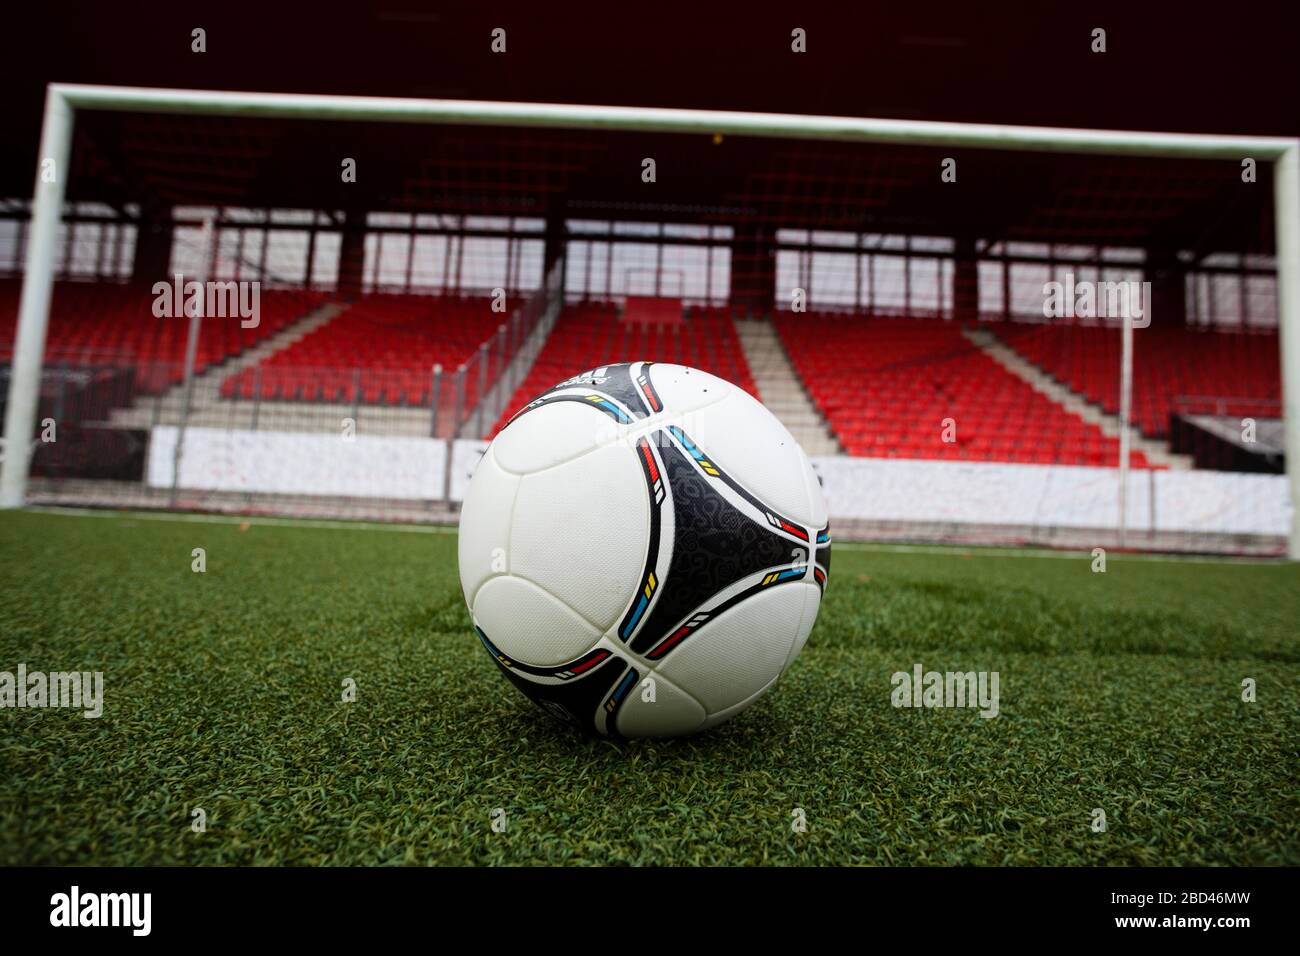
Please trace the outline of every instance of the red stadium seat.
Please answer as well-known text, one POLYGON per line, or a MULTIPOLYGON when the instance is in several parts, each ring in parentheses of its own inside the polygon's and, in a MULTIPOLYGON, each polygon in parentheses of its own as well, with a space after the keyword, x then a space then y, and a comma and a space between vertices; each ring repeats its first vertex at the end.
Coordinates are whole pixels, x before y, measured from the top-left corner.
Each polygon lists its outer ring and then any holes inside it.
MULTIPOLYGON (((161 317, 153 315, 154 294, 148 285, 126 283, 56 282, 46 340, 46 361, 83 365, 109 365, 137 369, 136 389, 152 394, 182 381, 189 322, 185 316, 161 317)), ((239 318, 210 318, 203 321, 195 368, 200 373, 248 350, 316 309, 325 299, 321 293, 302 290, 261 289, 257 327, 243 328, 239 318)), ((10 360, 16 329, 20 281, 4 280, 0 282, 0 361, 10 360)))
MULTIPOLYGON (((779 336, 813 400, 849 454, 878 457, 1084 465, 1116 465, 1119 444, 1019 379, 964 337, 960 324, 930 318, 914 319, 787 313, 774 318, 779 336), (944 441, 944 419, 953 419, 953 442, 944 441)), ((1131 460, 1134 467, 1148 467, 1145 457, 1135 454, 1131 460)))
MULTIPOLYGON (((1168 437, 1171 416, 1178 410, 1208 414, 1278 416, 1281 395, 1278 338, 1274 330, 1252 330, 1248 332, 1193 329, 1185 326, 1155 327, 1135 331, 1133 382, 1133 424, 1154 439, 1168 437)), ((1117 329, 1094 325, 996 323, 989 326, 1007 345, 1067 387, 1115 415, 1119 407, 1120 338, 1117 329)))
MULTIPOLYGON (((489 298, 377 294, 363 298, 320 327, 262 361, 259 366, 241 371, 234 378, 249 382, 260 373, 264 396, 267 388, 278 389, 280 398, 375 404, 427 406, 431 398, 431 368, 438 363, 445 369, 439 401, 452 402, 452 375, 500 326, 505 316, 492 310, 489 298), (354 373, 360 376, 361 389, 356 396, 354 373)), ((470 374, 466 381, 466 404, 471 406, 477 394, 478 375, 470 374)))
POLYGON ((568 306, 558 320, 528 376, 506 405, 506 410, 491 432, 493 436, 521 406, 552 386, 582 372, 608 364, 644 360, 684 364, 716 374, 757 396, 756 388, 728 310, 722 308, 688 307, 681 325, 664 327, 622 321, 616 303, 589 302, 568 306))

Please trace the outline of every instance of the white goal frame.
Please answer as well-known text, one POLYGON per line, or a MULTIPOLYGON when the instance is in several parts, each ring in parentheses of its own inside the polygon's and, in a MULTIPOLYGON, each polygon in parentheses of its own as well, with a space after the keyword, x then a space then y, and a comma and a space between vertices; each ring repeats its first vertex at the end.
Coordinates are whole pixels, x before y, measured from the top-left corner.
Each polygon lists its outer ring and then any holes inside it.
MULTIPOLYGON (((0 482, 0 509, 24 505, 39 396, 40 378, 53 284, 56 241, 63 208, 73 128, 78 110, 95 110, 431 124, 489 125, 761 136, 800 139, 1049 152, 1269 161, 1273 163, 1279 324, 1287 478, 1292 512, 1287 555, 1300 561, 1300 139, 994 125, 826 116, 653 108, 164 89, 64 84, 48 85, 4 431, 5 443, 0 482)), ((1121 489, 1127 470, 1121 462, 1121 489)))

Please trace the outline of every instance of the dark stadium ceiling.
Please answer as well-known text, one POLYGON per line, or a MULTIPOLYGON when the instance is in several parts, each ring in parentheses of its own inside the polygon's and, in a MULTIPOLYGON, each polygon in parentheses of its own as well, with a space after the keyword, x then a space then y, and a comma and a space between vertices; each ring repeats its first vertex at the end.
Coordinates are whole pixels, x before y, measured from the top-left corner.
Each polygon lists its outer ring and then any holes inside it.
MULTIPOLYGON (((643 105, 1118 128, 1297 135, 1300 115, 1290 100, 1294 65, 1283 5, 1256 5, 1249 16, 1193 15, 1186 6, 1067 4, 941 7, 890 3, 847 9, 682 7, 609 3, 584 12, 567 5, 534 3, 513 12, 500 7, 380 2, 294 9, 273 6, 25 5, 6 12, 0 197, 30 195, 44 86, 49 81, 155 86, 643 105), (1090 53, 1088 35, 1096 25, 1108 30, 1108 53, 1090 53), (488 35, 495 25, 507 29, 508 53, 491 54, 488 35), (788 51, 792 27, 808 30, 808 54, 788 51), (190 52, 190 30, 207 30, 207 53, 190 52)), ((1205 164, 984 153, 961 159, 958 184, 939 184, 934 150, 677 136, 304 123, 89 114, 80 116, 69 197, 160 208, 175 203, 379 209, 717 221, 1106 242, 1151 242, 1173 235, 1258 248, 1268 245, 1267 185, 1244 194, 1205 164), (358 159, 358 183, 344 187, 337 174, 344 155, 358 159), (640 159, 648 155, 659 164, 655 187, 640 182, 640 159)))
POLYGON ((1242 184, 1233 163, 973 151, 961 159, 957 183, 943 183, 938 174, 945 151, 927 148, 786 141, 729 137, 718 143, 708 136, 335 123, 87 112, 79 124, 68 198, 122 204, 135 202, 158 212, 179 204, 401 211, 479 215, 669 221, 1060 242, 1185 247, 1191 238, 1200 250, 1238 248, 1265 251, 1271 246, 1271 208, 1267 166, 1255 186, 1242 184), (641 160, 648 155, 657 160, 657 182, 641 182, 641 160), (357 160, 357 182, 341 182, 341 157, 357 160))

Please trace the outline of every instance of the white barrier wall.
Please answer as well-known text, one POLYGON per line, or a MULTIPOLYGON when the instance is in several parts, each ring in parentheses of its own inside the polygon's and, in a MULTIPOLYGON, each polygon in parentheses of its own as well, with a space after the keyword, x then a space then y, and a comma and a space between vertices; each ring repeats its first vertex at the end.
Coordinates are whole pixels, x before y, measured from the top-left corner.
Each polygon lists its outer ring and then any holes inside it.
POLYGON ((463 501, 469 482, 478 463, 489 443, 485 440, 473 439, 459 439, 454 442, 451 463, 450 476, 451 499, 455 501, 463 501))
MULTIPOLYGON (((1118 524, 1117 471, 1110 468, 839 457, 818 457, 812 462, 822 481, 831 518, 894 523, 1004 525, 1050 528, 1113 528, 1118 524)), ((460 501, 487 442, 468 439, 454 441, 450 470, 446 466, 447 442, 427 438, 358 436, 348 442, 338 435, 188 428, 178 486, 195 490, 426 500, 442 499, 444 477, 450 477, 451 500, 460 501)), ((1291 524, 1285 476, 1196 471, 1133 471, 1129 477, 1127 526, 1135 532, 1151 529, 1154 500, 1154 531, 1285 536, 1291 524)), ((150 487, 170 487, 177 428, 160 425, 153 430, 147 476, 150 487)))
MULTIPOLYGON (((430 438, 355 436, 349 440, 338 434, 273 432, 192 427, 186 429, 178 487, 194 490, 424 500, 443 498, 447 442, 430 438)), ((178 429, 174 426, 156 426, 152 431, 146 480, 151 487, 170 488, 178 429)))
MULTIPOLYGON (((819 457, 812 462, 823 483, 831 517, 872 521, 1009 525, 1075 528, 1112 528, 1118 524, 1118 473, 1112 468, 836 457, 819 457)), ((1154 496, 1156 532, 1286 535, 1291 524, 1286 476, 1197 471, 1140 471, 1129 474, 1126 511, 1128 528, 1137 531, 1152 528, 1151 504, 1154 496)))

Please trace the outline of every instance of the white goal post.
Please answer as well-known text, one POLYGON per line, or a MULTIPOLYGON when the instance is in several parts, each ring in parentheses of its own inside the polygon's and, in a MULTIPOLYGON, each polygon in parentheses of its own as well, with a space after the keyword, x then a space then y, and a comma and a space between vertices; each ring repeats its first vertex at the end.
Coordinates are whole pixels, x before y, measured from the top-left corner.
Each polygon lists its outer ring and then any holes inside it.
POLYGON ((57 235, 63 207, 73 127, 78 109, 298 119, 511 126, 760 136, 796 139, 1198 159, 1250 159, 1273 162, 1278 302, 1286 463, 1292 514, 1287 554, 1300 561, 1300 139, 1079 129, 677 109, 213 91, 51 84, 47 92, 5 425, 4 459, 0 479, 0 508, 21 508, 25 499, 53 279, 57 235))

